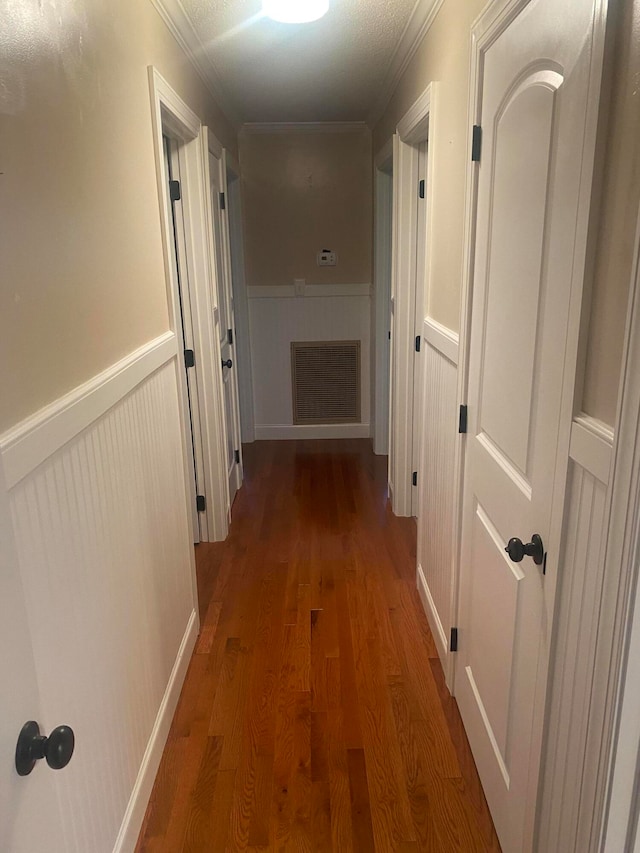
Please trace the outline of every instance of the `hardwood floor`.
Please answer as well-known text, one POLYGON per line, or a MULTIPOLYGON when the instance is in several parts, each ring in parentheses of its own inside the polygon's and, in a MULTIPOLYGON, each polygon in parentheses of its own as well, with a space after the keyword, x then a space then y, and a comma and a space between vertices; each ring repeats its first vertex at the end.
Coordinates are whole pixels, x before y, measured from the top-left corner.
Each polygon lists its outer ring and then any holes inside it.
POLYGON ((245 482, 235 501, 230 535, 225 543, 196 547, 202 628, 183 689, 138 844, 137 851, 274 851, 356 853, 500 851, 457 708, 446 688, 436 651, 415 587, 415 522, 392 516, 386 500, 386 459, 372 455, 369 441, 260 442, 244 447, 245 482))

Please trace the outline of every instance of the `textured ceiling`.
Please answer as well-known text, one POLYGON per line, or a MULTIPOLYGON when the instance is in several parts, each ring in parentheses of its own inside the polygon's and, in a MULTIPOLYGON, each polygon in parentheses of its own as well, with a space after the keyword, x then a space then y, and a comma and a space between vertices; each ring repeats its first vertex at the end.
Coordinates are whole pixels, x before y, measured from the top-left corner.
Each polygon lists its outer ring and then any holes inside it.
POLYGON ((310 24, 290 25, 277 23, 260 15, 261 0, 181 0, 216 72, 222 89, 244 122, 364 121, 372 108, 388 72, 393 55, 416 4, 416 0, 331 0, 330 10, 324 18, 310 24))

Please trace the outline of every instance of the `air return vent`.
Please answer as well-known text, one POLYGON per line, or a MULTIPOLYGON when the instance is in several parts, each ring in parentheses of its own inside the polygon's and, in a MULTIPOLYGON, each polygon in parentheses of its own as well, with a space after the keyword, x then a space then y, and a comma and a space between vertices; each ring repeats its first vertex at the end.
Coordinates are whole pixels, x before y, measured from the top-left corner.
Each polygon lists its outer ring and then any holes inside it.
POLYGON ((315 341, 311 342, 291 342, 292 395, 293 401, 293 423, 297 425, 308 424, 324 424, 357 423, 361 421, 360 400, 360 341, 315 341))

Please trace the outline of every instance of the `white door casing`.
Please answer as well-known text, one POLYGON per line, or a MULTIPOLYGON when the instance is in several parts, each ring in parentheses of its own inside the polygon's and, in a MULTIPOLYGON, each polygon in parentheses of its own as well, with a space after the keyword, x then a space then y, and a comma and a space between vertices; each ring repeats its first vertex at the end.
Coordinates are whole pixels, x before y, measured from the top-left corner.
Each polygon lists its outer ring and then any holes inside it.
POLYGON ((593 133, 596 117, 588 100, 599 92, 602 53, 593 47, 594 23, 600 4, 591 0, 523 0, 493 4, 491 19, 480 20, 484 42, 478 52, 477 120, 482 127, 482 151, 478 167, 471 321, 468 349, 468 427, 462 510, 459 641, 455 692, 504 853, 531 850, 552 623, 567 466, 593 162, 593 133), (547 550, 546 573, 528 556, 515 564, 503 550, 511 536, 528 543, 536 532, 547 550))
MULTIPOLYGON (((185 349, 180 320, 180 303, 178 286, 172 266, 172 227, 169 215, 168 188, 165 178, 163 159, 163 134, 177 141, 181 178, 181 204, 185 241, 185 257, 190 295, 194 350, 196 363, 198 402, 201 428, 200 432, 206 509, 200 518, 200 535, 208 541, 220 541, 226 537, 228 526, 228 490, 224 468, 222 384, 220 378, 219 343, 214 328, 210 237, 206 213, 208 202, 208 185, 205 181, 206 141, 198 116, 188 107, 155 69, 151 65, 148 69, 151 99, 154 148, 171 328, 175 331, 180 349, 185 349)), ((191 450, 187 385, 185 376, 181 373, 179 380, 181 404, 181 428, 184 445, 184 465, 187 493, 193 490, 193 469, 191 450)))
POLYGON ((47 728, 72 721, 51 721, 42 716, 26 606, 24 598, 3 471, 0 464, 0 601, 0 682, 2 686, 2 711, 0 718, 0 849, 14 853, 31 853, 42 850, 59 853, 69 849, 63 831, 57 785, 59 771, 50 770, 44 761, 39 762, 29 776, 19 777, 14 762, 17 739, 23 724, 30 720, 38 721, 42 733, 50 734, 47 728))

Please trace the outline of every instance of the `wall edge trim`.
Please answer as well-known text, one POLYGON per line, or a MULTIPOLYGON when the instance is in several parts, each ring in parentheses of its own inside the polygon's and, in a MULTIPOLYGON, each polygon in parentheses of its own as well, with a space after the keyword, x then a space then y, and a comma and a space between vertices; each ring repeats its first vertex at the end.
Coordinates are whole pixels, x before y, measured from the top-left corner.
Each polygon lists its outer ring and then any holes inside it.
POLYGON ((457 333, 430 317, 425 317, 423 324, 423 337, 426 343, 427 343, 439 352, 454 365, 458 366, 459 344, 459 337, 457 333))
POLYGON ((247 295, 249 299, 268 298, 291 298, 324 297, 371 296, 371 283, 346 284, 305 284, 302 292, 297 293, 294 284, 288 285, 247 286, 247 295))
POLYGON ((570 446, 569 455, 572 460, 595 477, 605 485, 609 483, 614 441, 614 430, 606 424, 584 413, 573 418, 571 430, 570 446))
POLYGON ((175 711, 191 657, 197 639, 199 622, 195 608, 191 613, 156 717, 120 829, 112 853, 121 853, 134 849, 137 841, 175 711))
POLYGON ((154 372, 177 355, 176 337, 173 331, 167 331, 129 354, 92 378, 46 406, 0 435, 0 458, 4 468, 8 490, 13 487, 43 462, 109 410, 154 372))

